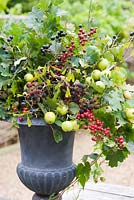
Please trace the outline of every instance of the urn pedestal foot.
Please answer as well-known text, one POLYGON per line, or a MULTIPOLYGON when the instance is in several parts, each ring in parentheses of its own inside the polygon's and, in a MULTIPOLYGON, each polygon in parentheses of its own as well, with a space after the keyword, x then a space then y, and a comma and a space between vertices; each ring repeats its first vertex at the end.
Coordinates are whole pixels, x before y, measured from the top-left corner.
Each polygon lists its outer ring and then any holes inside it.
POLYGON ((31 199, 34 200, 62 200, 62 196, 59 194, 51 198, 49 197, 51 196, 46 196, 34 194, 33 198, 31 199))

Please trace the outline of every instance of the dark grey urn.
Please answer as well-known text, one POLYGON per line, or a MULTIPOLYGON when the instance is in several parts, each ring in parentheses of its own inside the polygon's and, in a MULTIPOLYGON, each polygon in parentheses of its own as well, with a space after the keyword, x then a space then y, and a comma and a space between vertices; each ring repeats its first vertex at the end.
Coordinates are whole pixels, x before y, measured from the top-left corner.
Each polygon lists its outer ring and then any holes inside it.
POLYGON ((63 139, 60 143, 56 143, 54 139, 52 130, 50 126, 45 123, 43 119, 33 119, 32 122, 32 126, 28 128, 26 121, 19 123, 19 129, 18 129, 20 141, 21 151, 21 163, 17 167, 17 173, 22 183, 31 190, 37 193, 33 196, 33 200, 48 200, 51 195, 56 194, 54 199, 59 200, 58 193, 66 188, 71 183, 75 176, 75 167, 72 162, 72 158, 74 138, 74 132, 66 133, 63 132, 63 139))

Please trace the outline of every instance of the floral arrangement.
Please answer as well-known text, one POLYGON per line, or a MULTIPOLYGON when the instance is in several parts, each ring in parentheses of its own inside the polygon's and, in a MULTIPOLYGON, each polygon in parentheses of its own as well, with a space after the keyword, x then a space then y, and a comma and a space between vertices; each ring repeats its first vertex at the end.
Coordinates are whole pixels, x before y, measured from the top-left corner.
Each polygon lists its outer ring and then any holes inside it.
POLYGON ((120 41, 120 37, 115 35, 112 37, 100 35, 99 28, 93 27, 86 28, 81 25, 77 27, 72 26, 66 27, 60 24, 59 16, 54 15, 58 10, 55 3, 46 5, 47 9, 40 4, 40 8, 33 8, 27 21, 19 25, 12 23, 6 31, 4 30, 0 37, 0 118, 3 119, 9 118, 13 122, 17 119, 21 122, 27 119, 28 127, 32 126, 32 118, 43 118, 52 127, 54 138, 57 143, 62 140, 62 131, 67 133, 81 129, 87 130, 91 136, 91 140, 95 143, 95 153, 83 156, 83 162, 77 165, 76 177, 83 187, 92 173, 94 181, 98 181, 99 176, 102 181, 104 179, 100 176, 102 171, 100 165, 99 158, 103 158, 107 161, 109 166, 114 167, 124 160, 130 153, 131 149, 130 147, 134 141, 134 87, 126 84, 127 74, 125 68, 123 67, 125 62, 123 58, 124 49, 133 43, 134 33, 130 32, 130 39, 126 42, 120 41))

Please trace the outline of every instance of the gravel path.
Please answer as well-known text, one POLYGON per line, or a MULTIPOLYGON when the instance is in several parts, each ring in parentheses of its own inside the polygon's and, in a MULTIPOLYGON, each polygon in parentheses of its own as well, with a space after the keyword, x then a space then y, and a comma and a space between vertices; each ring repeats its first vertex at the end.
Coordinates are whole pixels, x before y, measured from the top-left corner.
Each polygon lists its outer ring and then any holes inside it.
MULTIPOLYGON (((14 146, 6 148, 0 150, 0 200, 31 200, 33 193, 23 186, 19 180, 16 174, 16 168, 17 164, 20 160, 20 155, 19 144, 15 145, 12 145, 14 146)), ((108 166, 104 166, 104 176, 106 177, 106 181, 107 183, 123 185, 128 186, 134 186, 134 166, 133 168, 134 162, 134 155, 131 155, 122 165, 117 168, 112 169, 107 167, 108 166)), ((83 154, 83 153, 87 153, 91 152, 92 146, 90 142, 89 143, 90 139, 85 133, 78 133, 75 140, 74 157, 74 161, 76 162, 80 161, 80 159, 83 154)))

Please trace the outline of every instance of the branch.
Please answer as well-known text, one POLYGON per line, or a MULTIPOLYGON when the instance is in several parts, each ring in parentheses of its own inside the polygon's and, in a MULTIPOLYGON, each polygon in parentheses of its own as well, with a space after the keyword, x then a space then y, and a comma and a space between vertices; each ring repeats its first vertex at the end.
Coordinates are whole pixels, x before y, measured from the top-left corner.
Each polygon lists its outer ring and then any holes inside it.
POLYGON ((92 5, 92 1, 94 0, 90 0, 89 10, 88 21, 88 28, 90 28, 91 16, 92 5))

